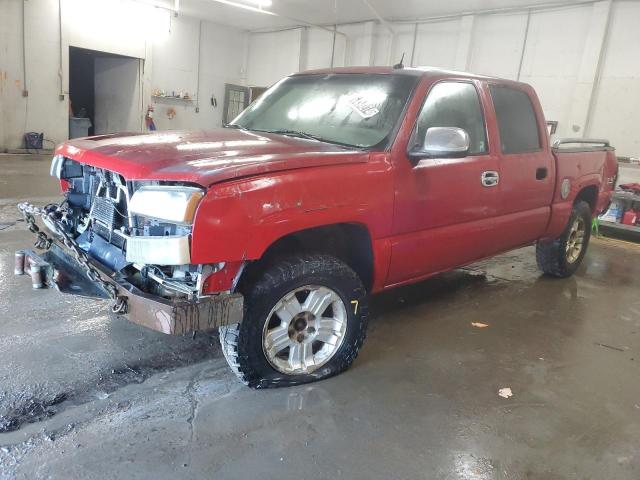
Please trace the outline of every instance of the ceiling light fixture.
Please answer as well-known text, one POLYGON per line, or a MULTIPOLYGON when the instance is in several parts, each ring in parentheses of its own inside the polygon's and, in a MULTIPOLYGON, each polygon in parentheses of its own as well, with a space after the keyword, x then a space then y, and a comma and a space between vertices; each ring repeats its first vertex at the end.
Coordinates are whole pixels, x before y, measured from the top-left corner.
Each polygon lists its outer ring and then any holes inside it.
POLYGON ((247 0, 254 4, 259 6, 253 6, 229 0, 213 0, 213 1, 224 4, 251 11, 270 15, 277 16, 277 14, 273 12, 262 9, 271 5, 272 4, 271 0, 247 0))
POLYGON ((260 8, 267 8, 272 6, 272 0, 243 0, 247 3, 251 3, 249 4, 255 5, 260 8))

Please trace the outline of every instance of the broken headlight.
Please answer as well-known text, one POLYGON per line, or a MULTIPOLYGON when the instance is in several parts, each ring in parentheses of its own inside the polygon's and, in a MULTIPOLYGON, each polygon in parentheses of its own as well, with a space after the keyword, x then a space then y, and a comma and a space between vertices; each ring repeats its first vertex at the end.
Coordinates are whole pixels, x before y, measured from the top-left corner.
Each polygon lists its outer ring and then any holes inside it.
POLYGON ((192 224, 197 206, 204 194, 203 190, 195 187, 171 186, 160 185, 158 186, 142 186, 132 195, 129 205, 129 210, 131 213, 155 219, 178 224, 192 224))
POLYGON ((62 155, 57 154, 52 159, 50 170, 50 175, 59 179, 81 178, 83 175, 83 168, 81 164, 70 159, 66 158, 62 155))

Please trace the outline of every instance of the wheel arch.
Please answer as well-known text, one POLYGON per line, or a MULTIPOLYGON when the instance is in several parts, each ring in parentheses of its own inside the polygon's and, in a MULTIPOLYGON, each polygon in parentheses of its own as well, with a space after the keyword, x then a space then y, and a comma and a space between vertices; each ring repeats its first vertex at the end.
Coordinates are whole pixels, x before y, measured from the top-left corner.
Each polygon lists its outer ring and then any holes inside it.
POLYGON ((278 257, 300 253, 320 253, 332 255, 344 262, 358 274, 367 291, 371 290, 374 280, 374 254, 372 237, 367 226, 361 223, 344 222, 340 223, 317 226, 287 233, 273 241, 264 251, 260 258, 248 264, 245 269, 240 280, 241 284, 252 279, 265 265, 276 261, 278 257))
POLYGON ((598 189, 597 185, 586 185, 579 191, 574 200, 574 205, 581 201, 585 201, 590 207, 592 214, 596 211, 598 199, 598 189))

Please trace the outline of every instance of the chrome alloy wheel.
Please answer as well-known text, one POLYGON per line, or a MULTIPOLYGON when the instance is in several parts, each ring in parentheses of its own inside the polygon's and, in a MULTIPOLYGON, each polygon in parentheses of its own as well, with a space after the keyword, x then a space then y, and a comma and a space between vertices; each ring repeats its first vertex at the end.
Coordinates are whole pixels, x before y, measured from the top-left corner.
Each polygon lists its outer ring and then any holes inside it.
POLYGON ((574 263, 579 257, 583 247, 584 239, 586 232, 586 226, 584 220, 581 216, 577 216, 572 225, 566 243, 566 259, 568 263, 574 263))
POLYGON ((308 285, 293 290, 280 299, 270 312, 264 325, 262 339, 263 351, 270 365, 282 374, 309 374, 328 362, 340 348, 345 337, 348 316, 344 302, 337 293, 327 287, 312 285, 308 285))

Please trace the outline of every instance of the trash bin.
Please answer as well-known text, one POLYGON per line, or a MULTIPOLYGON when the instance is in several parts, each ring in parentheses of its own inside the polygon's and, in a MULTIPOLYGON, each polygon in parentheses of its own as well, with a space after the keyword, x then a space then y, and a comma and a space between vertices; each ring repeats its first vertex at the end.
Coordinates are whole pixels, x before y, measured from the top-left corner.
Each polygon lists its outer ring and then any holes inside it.
POLYGON ((69 117, 69 137, 70 139, 88 136, 88 130, 92 125, 92 124, 89 118, 69 117))

